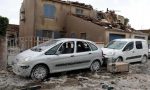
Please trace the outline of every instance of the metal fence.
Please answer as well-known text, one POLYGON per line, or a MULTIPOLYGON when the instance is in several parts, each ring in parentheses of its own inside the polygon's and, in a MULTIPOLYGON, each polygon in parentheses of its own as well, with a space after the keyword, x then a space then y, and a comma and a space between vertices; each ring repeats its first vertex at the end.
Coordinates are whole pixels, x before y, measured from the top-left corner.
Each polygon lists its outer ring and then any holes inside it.
POLYGON ((8 65, 11 65, 12 60, 14 60, 15 56, 21 52, 37 45, 39 45, 39 44, 47 41, 51 39, 50 38, 40 37, 21 37, 17 38, 7 38, 7 48, 8 52, 7 53, 8 65))
POLYGON ((17 52, 23 51, 37 45, 39 45, 39 44, 49 40, 51 39, 49 38, 41 37, 43 38, 39 37, 21 37, 19 38, 9 38, 7 39, 8 45, 7 43, 8 47, 8 54, 15 54, 17 52))

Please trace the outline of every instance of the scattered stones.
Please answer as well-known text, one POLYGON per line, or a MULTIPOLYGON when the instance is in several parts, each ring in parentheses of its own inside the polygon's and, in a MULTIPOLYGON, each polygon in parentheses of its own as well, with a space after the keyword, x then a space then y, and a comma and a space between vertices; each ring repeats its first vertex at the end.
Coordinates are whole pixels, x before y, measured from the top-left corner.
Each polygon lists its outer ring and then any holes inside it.
POLYGON ((111 79, 111 77, 109 76, 101 76, 102 79, 111 79))
POLYGON ((42 82, 36 82, 28 78, 21 77, 14 74, 10 71, 9 72, 5 71, 0 71, 0 90, 35 90, 39 89, 41 90, 45 89, 59 90, 98 90, 136 90, 150 90, 150 61, 147 62, 149 63, 143 64, 132 64, 128 67, 130 67, 130 72, 128 73, 121 73, 113 74, 109 73, 106 71, 94 73, 90 73, 90 71, 82 72, 82 71, 69 74, 69 76, 67 73, 59 76, 58 77, 54 75, 42 82))
POLYGON ((102 85, 102 89, 108 89, 108 85, 104 84, 102 85))

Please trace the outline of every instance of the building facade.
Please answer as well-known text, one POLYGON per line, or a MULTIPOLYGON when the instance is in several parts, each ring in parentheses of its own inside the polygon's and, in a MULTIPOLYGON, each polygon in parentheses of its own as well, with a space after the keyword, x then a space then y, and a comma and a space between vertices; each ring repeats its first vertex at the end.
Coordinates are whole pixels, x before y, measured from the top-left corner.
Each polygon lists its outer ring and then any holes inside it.
POLYGON ((20 27, 19 36, 22 37, 39 37, 58 38, 62 38, 66 37, 73 38, 79 38, 86 39, 106 44, 110 41, 117 38, 131 38, 134 32, 132 30, 128 30, 126 25, 124 25, 125 21, 123 17, 124 16, 117 16, 114 11, 111 11, 107 10, 107 12, 95 11, 91 5, 86 5, 83 3, 74 2, 57 0, 24 0, 21 7, 20 12, 20 27))
POLYGON ((82 6, 75 3, 69 2, 65 2, 58 0, 24 0, 22 4, 20 18, 20 36, 37 36, 44 37, 55 38, 59 37, 64 36, 65 30, 66 19, 69 14, 78 14, 92 16, 93 13, 92 12, 93 10, 91 6, 86 5, 82 5, 82 6))
POLYGON ((11 24, 9 24, 7 29, 6 34, 7 38, 15 38, 19 37, 19 25, 11 24))

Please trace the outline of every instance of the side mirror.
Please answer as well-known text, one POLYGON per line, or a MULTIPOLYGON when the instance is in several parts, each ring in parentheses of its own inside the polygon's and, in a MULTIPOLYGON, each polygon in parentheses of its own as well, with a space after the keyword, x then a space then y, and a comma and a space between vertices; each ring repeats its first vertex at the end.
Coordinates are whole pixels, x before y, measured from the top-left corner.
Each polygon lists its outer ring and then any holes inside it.
POLYGON ((123 51, 131 51, 127 48, 124 48, 123 51))

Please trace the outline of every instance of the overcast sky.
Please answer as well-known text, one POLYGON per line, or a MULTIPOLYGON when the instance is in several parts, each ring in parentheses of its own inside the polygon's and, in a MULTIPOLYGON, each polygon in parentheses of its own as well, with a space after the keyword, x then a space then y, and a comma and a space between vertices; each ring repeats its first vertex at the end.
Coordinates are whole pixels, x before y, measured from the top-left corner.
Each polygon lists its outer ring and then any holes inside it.
MULTIPOLYGON (((117 11, 116 13, 124 16, 130 19, 130 23, 133 28, 138 29, 150 29, 150 13, 149 8, 150 0, 70 0, 73 1, 79 1, 83 3, 90 4, 94 7, 94 9, 106 11, 107 7, 108 8, 111 10, 115 10, 117 11)), ((19 12, 22 1, 23 0, 0 0, 0 15, 3 16, 8 17, 11 24, 19 24, 19 12)))

